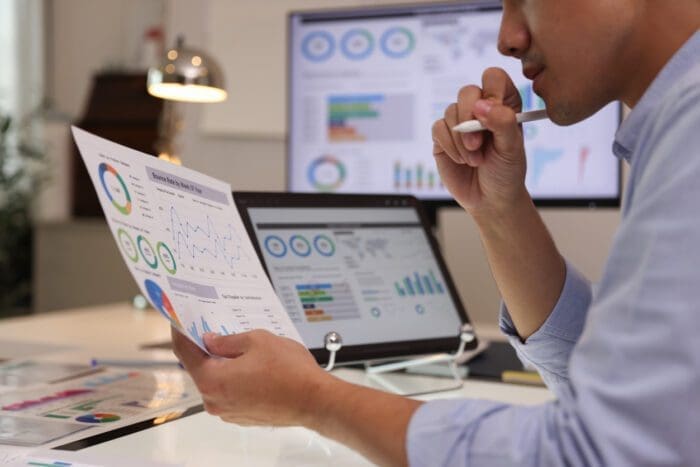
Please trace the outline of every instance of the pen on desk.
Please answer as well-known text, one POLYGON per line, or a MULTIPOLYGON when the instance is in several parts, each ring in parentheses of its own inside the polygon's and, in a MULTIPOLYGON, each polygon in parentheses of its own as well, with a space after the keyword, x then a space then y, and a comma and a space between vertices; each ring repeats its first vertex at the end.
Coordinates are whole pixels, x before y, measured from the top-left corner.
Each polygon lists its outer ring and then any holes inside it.
MULTIPOLYGON (((546 109, 532 111, 519 113, 516 114, 516 119, 518 123, 522 123, 545 119, 547 118, 547 113, 546 109)), ((478 120, 470 120, 458 124, 451 129, 454 131, 464 133, 468 133, 482 131, 486 129, 478 120)))
POLYGON ((506 370, 502 372, 501 377, 502 382, 521 384, 526 384, 533 385, 544 386, 544 383, 540 376, 537 372, 523 371, 510 370, 506 370))
POLYGON ((182 365, 176 361, 165 360, 161 361, 155 360, 140 360, 136 359, 132 360, 108 359, 103 359, 93 358, 91 361, 91 367, 102 366, 129 367, 137 368, 152 367, 169 367, 176 366, 182 368, 182 365))

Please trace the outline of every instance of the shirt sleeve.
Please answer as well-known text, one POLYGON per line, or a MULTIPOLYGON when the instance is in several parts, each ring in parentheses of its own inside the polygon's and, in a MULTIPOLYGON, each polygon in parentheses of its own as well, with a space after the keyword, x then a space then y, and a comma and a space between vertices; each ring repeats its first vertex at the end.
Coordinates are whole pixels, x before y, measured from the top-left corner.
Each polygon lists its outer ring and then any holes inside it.
POLYGON ((516 330, 506 306, 502 304, 499 322, 501 330, 505 333, 523 363, 536 368, 542 377, 545 383, 553 392, 558 393, 557 387, 568 382, 568 366, 572 350, 581 335, 592 297, 591 286, 590 282, 567 261, 566 266, 566 276, 563 288, 557 303, 546 320, 539 329, 523 342, 516 330))
MULTIPOLYGON (((427 402, 418 408, 409 423, 406 449, 411 466, 522 466, 526 467, 577 466, 697 465, 700 458, 700 418, 696 412, 700 405, 700 279, 700 182, 700 85, 657 106, 654 117, 643 130, 640 142, 644 152, 635 154, 621 227, 615 237, 610 256, 586 318, 585 330, 570 322, 583 318, 559 314, 559 307, 541 332, 556 346, 581 334, 571 352, 567 374, 563 358, 541 358, 535 345, 523 353, 560 378, 556 401, 529 407, 479 400, 448 400, 427 402)), ((521 349, 537 341, 529 339, 521 349)))

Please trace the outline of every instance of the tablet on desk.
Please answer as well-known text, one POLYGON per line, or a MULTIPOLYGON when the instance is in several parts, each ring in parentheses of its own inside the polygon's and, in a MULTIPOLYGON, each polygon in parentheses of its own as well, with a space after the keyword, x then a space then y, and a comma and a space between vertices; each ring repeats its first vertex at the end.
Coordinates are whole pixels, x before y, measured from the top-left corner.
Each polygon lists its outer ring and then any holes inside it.
MULTIPOLYGON (((343 347, 336 357, 338 362, 373 360, 456 350, 459 344, 459 330, 468 318, 417 199, 412 196, 235 192, 233 196, 251 238, 280 299, 307 346, 320 363, 328 360, 323 337, 330 331, 337 331, 343 339, 343 347)), ((475 339, 468 348, 477 347, 475 339)))

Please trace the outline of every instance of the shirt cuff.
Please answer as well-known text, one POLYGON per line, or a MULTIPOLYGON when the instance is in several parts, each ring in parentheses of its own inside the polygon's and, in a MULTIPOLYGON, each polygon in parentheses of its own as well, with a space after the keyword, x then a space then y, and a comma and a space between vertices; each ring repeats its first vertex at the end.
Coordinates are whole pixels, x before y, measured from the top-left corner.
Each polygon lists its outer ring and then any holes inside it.
POLYGON ((499 324, 502 331, 506 335, 524 364, 535 366, 549 387, 563 380, 568 380, 568 362, 572 350, 583 330, 587 314, 592 298, 591 283, 567 261, 565 283, 560 296, 552 311, 540 328, 523 342, 518 334, 505 304, 501 305, 499 324))

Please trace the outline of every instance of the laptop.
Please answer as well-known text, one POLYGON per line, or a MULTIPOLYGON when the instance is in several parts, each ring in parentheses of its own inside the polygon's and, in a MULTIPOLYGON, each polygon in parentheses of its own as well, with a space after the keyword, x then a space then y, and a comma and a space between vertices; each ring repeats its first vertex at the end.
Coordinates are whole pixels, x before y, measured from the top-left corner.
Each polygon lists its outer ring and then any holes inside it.
MULTIPOLYGON (((469 319, 432 234, 419 200, 409 195, 376 195, 234 192, 233 196, 247 230, 270 279, 289 316, 317 361, 327 362, 329 355, 324 346, 324 336, 333 330, 342 336, 343 346, 335 358, 340 363, 387 359, 438 352, 454 352, 458 347, 460 329, 469 319)), ((467 348, 476 348, 476 338, 467 348)))

